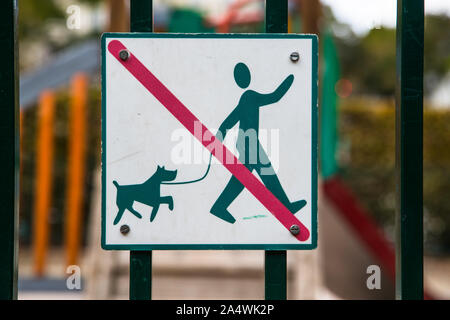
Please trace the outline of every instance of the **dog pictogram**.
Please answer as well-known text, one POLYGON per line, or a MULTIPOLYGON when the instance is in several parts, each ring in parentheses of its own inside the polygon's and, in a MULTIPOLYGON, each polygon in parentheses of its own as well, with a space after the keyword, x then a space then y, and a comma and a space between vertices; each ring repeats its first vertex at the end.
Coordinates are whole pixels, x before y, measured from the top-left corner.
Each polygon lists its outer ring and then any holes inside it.
POLYGON ((119 209, 114 221, 114 225, 118 224, 126 209, 137 217, 142 219, 142 215, 133 208, 133 203, 136 201, 153 207, 150 218, 150 222, 154 220, 161 204, 168 204, 170 210, 172 211, 174 207, 173 198, 170 196, 161 196, 160 187, 164 181, 172 181, 176 178, 177 170, 168 170, 163 167, 158 166, 156 171, 148 180, 141 184, 131 185, 119 185, 117 181, 113 181, 113 183, 117 188, 117 192, 116 203, 119 209))

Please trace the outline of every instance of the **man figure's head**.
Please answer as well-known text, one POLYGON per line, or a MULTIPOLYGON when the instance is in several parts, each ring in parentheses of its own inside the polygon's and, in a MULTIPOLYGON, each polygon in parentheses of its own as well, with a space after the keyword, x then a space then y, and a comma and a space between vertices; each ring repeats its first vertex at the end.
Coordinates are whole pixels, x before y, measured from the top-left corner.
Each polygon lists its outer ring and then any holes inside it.
POLYGON ((247 88, 249 86, 251 78, 250 72, 248 68, 244 63, 240 62, 241 63, 237 63, 234 69, 234 77, 237 84, 237 85, 243 89, 247 88))

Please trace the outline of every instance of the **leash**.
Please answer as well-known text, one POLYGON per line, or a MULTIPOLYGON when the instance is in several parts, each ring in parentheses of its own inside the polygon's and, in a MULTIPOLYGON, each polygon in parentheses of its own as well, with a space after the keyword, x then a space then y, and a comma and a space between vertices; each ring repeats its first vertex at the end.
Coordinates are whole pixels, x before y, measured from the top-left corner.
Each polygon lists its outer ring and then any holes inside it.
POLYGON ((208 166, 206 171, 203 176, 197 179, 193 180, 177 182, 161 182, 162 185, 178 185, 195 183, 201 181, 206 178, 210 170, 211 164, 212 154, 210 154, 210 156, 208 166))

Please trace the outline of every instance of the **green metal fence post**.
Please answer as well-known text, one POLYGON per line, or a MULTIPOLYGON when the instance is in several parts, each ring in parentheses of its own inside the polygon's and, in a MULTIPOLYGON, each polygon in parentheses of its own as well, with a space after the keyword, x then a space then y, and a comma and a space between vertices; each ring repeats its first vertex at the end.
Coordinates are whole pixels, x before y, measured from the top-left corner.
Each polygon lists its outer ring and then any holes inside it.
POLYGON ((0 3, 0 58, 0 110, 1 114, 0 121, 0 162, 2 170, 0 170, 0 202, 1 206, 0 243, 0 300, 17 299, 17 258, 18 242, 17 237, 18 219, 19 161, 19 101, 18 94, 19 90, 17 36, 17 0, 5 0, 0 3))
POLYGON ((265 299, 270 300, 286 300, 287 296, 287 251, 265 251, 265 299))
MULTIPOLYGON (((265 251, 265 298, 269 300, 285 300, 287 296, 287 251, 265 251)), ((287 33, 288 29, 288 0, 266 0, 265 7, 265 25, 266 33, 287 33)))
POLYGON ((130 0, 130 28, 131 32, 153 32, 153 9, 152 0, 130 0))
MULTIPOLYGON (((152 251, 130 251, 130 279, 129 296, 131 300, 147 300, 151 299, 152 279, 152 251)), ((131 32, 153 32, 153 5, 152 0, 130 0, 130 28, 131 32)))
POLYGON ((397 37, 396 41, 397 51, 396 133, 397 208, 396 221, 396 295, 398 299, 423 299, 423 60, 424 38, 424 0, 397 0, 397 37))
POLYGON ((129 292, 129 296, 130 300, 151 300, 152 278, 152 251, 130 251, 130 271, 129 292))
POLYGON ((266 0, 265 9, 265 29, 266 33, 288 33, 288 0, 266 0))

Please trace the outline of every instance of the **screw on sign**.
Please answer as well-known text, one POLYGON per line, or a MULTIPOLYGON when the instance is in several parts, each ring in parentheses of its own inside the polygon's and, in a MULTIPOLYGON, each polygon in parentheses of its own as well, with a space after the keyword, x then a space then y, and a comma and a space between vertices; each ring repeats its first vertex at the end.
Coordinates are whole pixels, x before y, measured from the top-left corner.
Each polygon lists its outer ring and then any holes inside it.
POLYGON ((293 224, 290 228, 290 232, 294 235, 298 235, 300 232, 300 230, 299 226, 294 224, 294 226, 293 224))
POLYGON ((120 228, 120 232, 124 235, 128 234, 130 230, 130 227, 127 225, 122 225, 120 228))
POLYGON ((298 52, 294 52, 292 53, 291 53, 290 57, 291 61, 296 62, 298 62, 300 58, 300 56, 298 52))
POLYGON ((128 50, 122 50, 119 52, 119 56, 122 61, 126 61, 129 57, 129 53, 128 50))

